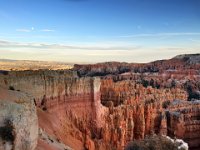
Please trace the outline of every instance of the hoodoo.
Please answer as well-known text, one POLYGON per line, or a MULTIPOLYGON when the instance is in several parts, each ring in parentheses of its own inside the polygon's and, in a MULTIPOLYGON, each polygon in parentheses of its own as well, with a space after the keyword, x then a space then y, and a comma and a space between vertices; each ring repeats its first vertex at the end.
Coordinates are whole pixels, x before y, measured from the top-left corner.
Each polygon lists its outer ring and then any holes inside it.
POLYGON ((96 150, 121 150, 134 145, 134 141, 138 140, 143 143, 153 140, 158 139, 170 141, 167 137, 182 139, 188 143, 190 149, 198 150, 200 146, 200 104, 199 100, 200 80, 199 71, 200 67, 195 54, 195 61, 191 61, 193 56, 176 57, 170 60, 158 61, 146 64, 111 63, 88 65, 75 65, 74 70, 54 70, 17 71, 1 72, 0 77, 0 149, 13 149, 40 150, 51 149, 55 150, 68 149, 83 150, 81 149, 96 150), (184 57, 190 57, 190 62, 184 57))

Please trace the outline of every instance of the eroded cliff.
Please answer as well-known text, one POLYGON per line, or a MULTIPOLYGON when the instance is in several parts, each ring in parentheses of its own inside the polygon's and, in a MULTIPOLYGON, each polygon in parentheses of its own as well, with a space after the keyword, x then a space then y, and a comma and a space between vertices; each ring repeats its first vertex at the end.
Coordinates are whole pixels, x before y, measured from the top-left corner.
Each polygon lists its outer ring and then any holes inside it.
MULTIPOLYGON (((49 135, 55 137, 59 141, 64 143, 70 146, 74 149, 82 149, 91 145, 94 147, 94 143, 91 139, 102 126, 104 123, 103 115, 107 108, 102 106, 100 100, 100 86, 101 82, 99 78, 90 78, 92 77, 79 78, 76 76, 76 72, 70 71, 53 71, 41 70, 37 71, 28 71, 10 72, 7 74, 0 75, 1 85, 4 89, 9 89, 16 92, 25 92, 29 94, 33 97, 32 101, 38 107, 37 112, 39 120, 39 126, 49 135)), ((42 141, 39 141, 40 145, 42 141)))
MULTIPOLYGON (((21 116, 25 115, 25 119, 29 115, 26 125, 35 124, 34 134, 34 138, 30 137, 33 145, 27 144, 33 149, 35 148, 37 140, 34 140, 38 136, 38 143, 36 150, 53 149, 51 150, 66 149, 70 149, 81 150, 85 149, 92 150, 123 150, 129 142, 136 140, 142 140, 148 135, 160 134, 183 139, 189 143, 189 147, 197 150, 200 146, 200 139, 199 135, 200 129, 200 113, 199 92, 200 88, 199 79, 199 67, 198 60, 191 64, 191 60, 180 57, 170 60, 153 62, 149 64, 143 64, 111 63, 92 65, 76 65, 74 70, 60 70, 54 71, 46 70, 1 72, 0 77, 1 96, 6 90, 17 95, 20 93, 31 96, 28 98, 31 104, 27 110, 23 112, 13 109, 13 114, 21 116), (37 130, 37 120, 34 116, 38 117, 39 129, 40 127, 39 137, 37 130), (102 77, 89 77, 99 75, 102 77), (36 116, 35 105, 37 109, 37 116, 36 116)), ((15 123, 6 122, 2 122, 2 127, 7 126, 12 129, 15 123)), ((24 109, 24 103, 15 101, 16 108, 21 107, 20 110, 24 109)), ((22 128, 18 121, 16 129, 22 128)), ((11 96, 2 102, 8 103, 11 96)), ((9 104, 7 108, 12 108, 13 104, 9 104)), ((25 127, 27 134, 30 129, 25 127)), ((14 145, 11 139, 10 146, 14 145)), ((10 135, 15 135, 12 131, 10 135)), ((22 146, 26 143, 21 142, 22 146)), ((13 117, 18 119, 18 116, 13 117)), ((6 114, 4 111, 0 111, 6 114)))

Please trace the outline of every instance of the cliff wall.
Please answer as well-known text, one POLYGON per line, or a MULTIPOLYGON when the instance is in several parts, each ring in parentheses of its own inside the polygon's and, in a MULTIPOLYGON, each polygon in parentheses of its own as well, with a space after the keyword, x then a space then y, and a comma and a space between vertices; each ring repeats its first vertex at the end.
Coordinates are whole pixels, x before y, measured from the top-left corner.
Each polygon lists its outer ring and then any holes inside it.
MULTIPOLYGON (((142 139, 147 135, 160 134, 181 138, 189 142, 189 146, 199 148, 199 109, 200 107, 198 102, 194 103, 187 101, 188 97, 188 93, 184 89, 181 82, 178 86, 171 86, 171 80, 169 86, 165 86, 169 83, 164 78, 151 76, 152 79, 160 81, 164 85, 158 86, 150 81, 147 75, 142 77, 137 75, 126 77, 122 76, 120 80, 117 76, 106 76, 105 78, 91 77, 80 77, 73 71, 56 71, 41 70, 37 71, 22 71, 5 73, 0 75, 0 87, 16 93, 19 92, 27 93, 33 97, 32 101, 37 107, 37 113, 39 121, 39 127, 50 137, 67 145, 73 149, 80 150, 84 149, 93 150, 114 150, 122 150, 131 140, 142 139)), ((44 145, 44 141, 39 136, 39 146, 44 145)))
POLYGON ((26 71, 10 72, 7 74, 1 74, 0 76, 1 86, 5 89, 9 89, 18 92, 24 92, 29 94, 33 97, 33 101, 38 109, 39 126, 46 131, 49 135, 57 137, 59 140, 75 149, 82 149, 88 145, 90 145, 92 136, 96 136, 96 132, 99 132, 104 123, 103 115, 107 108, 102 106, 100 100, 100 79, 95 77, 93 78, 90 77, 80 78, 77 77, 76 72, 70 71, 56 71, 40 70, 38 71, 26 71), (71 139, 65 137, 70 136, 67 134, 71 134, 71 139))

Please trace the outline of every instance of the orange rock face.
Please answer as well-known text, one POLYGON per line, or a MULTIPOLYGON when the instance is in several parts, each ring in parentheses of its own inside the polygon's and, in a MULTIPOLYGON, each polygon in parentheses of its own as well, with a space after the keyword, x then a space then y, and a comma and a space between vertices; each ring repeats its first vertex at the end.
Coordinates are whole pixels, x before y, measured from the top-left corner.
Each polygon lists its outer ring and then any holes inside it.
MULTIPOLYGON (((92 78, 88 77, 84 78, 77 78, 75 72, 69 71, 65 72, 53 71, 22 71, 18 72, 11 72, 7 75, 1 75, 0 78, 1 82, 1 86, 6 89, 12 88, 12 90, 26 92, 34 97, 35 104, 38 108, 39 126, 48 134, 56 137, 60 141, 74 149, 83 149, 84 147, 88 149, 95 149, 95 145, 93 139, 91 138, 97 135, 100 136, 100 130, 104 123, 103 115, 107 108, 103 107, 100 100, 100 85, 101 83, 99 78, 92 78)), ((42 144, 43 146, 46 144, 42 144)))
POLYGON ((69 70, 53 71, 45 70, 31 71, 3 72, 0 76, 0 84, 1 88, 24 92, 32 96, 37 107, 37 112, 40 129, 43 131, 38 140, 38 150, 47 149, 62 149, 64 144, 68 149, 83 150, 81 149, 94 150, 123 150, 130 141, 143 139, 148 135, 160 134, 183 139, 188 142, 191 149, 196 149, 200 148, 200 103, 198 99, 200 87, 199 64, 194 61, 180 57, 164 61, 159 61, 147 64, 110 63, 93 65, 76 65, 73 72, 69 70), (51 140, 46 140, 45 137, 49 137, 51 140), (100 76, 102 77, 91 77, 89 76, 100 76))
MULTIPOLYGON (((184 90, 178 89, 158 89, 150 87, 145 88, 141 84, 137 84, 134 80, 128 80, 115 82, 111 79, 102 79, 101 92, 102 93, 101 98, 103 104, 109 108, 108 122, 107 125, 109 126, 104 128, 108 130, 106 132, 110 132, 109 134, 107 133, 105 140, 112 141, 113 146, 116 145, 120 145, 115 149, 123 149, 123 146, 127 144, 130 141, 137 139, 143 139, 147 135, 155 133, 158 134, 169 135, 167 130, 171 129, 168 121, 170 117, 167 116, 171 108, 176 101, 174 102, 175 99, 183 99, 179 101, 182 103, 183 101, 183 105, 189 105, 189 102, 187 102, 187 94, 184 90), (113 134, 117 137, 119 144, 113 142, 113 134), (169 105, 166 110, 165 103, 168 101, 169 105), (113 128, 117 130, 117 131, 113 133, 113 128), (120 137, 124 139, 120 141, 118 138, 120 137)), ((182 136, 178 136, 181 132, 177 132, 174 136, 181 138, 185 138, 183 133, 182 136)), ((177 130, 177 127, 175 127, 171 130, 177 130)), ((176 110, 180 109, 176 106, 176 110)), ((177 125, 177 121, 175 124, 177 125)))

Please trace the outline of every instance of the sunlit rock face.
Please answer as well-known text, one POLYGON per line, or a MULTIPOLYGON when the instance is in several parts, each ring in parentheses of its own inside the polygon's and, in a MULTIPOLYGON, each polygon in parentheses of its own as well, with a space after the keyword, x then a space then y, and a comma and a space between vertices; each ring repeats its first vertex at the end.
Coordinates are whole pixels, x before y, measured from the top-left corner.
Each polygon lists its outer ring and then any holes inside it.
POLYGON ((79 76, 101 76, 101 103, 110 110, 105 114, 106 122, 101 134, 102 134, 103 140, 100 145, 105 148, 110 149, 108 148, 122 149, 130 141, 137 139, 142 139, 147 135, 155 133, 183 139, 188 142, 191 149, 197 149, 200 147, 199 126, 200 107, 199 103, 200 79, 199 72, 200 66, 199 61, 200 55, 197 54, 193 55, 181 55, 169 60, 152 62, 147 64, 132 64, 113 62, 88 65, 75 65, 74 69, 77 71, 79 76), (104 143, 112 143, 109 145, 104 143))
POLYGON ((101 114, 95 112, 100 110, 100 80, 99 78, 93 78, 87 77, 83 78, 79 78, 76 76, 76 72, 68 71, 55 71, 41 70, 39 71, 29 71, 9 72, 9 74, 0 76, 0 80, 2 81, 4 88, 11 89, 18 91, 22 91, 28 93, 34 97, 34 101, 37 106, 42 109, 49 112, 55 112, 61 109, 63 109, 69 112, 71 111, 80 117, 87 115, 87 119, 96 118, 101 114))
POLYGON ((33 150, 35 149, 37 145, 38 135, 38 120, 36 112, 36 108, 34 104, 33 98, 29 96, 26 94, 16 91, 7 90, 0 88, 0 141, 0 149, 3 150, 33 150))
POLYGON ((104 122, 103 117, 108 108, 101 106, 100 95, 100 87, 101 83, 100 79, 95 77, 91 78, 92 77, 79 78, 76 76, 76 72, 68 71, 52 71, 40 70, 38 71, 28 71, 10 72, 6 76, 5 74, 0 76, 1 81, 2 85, 0 85, 6 89, 12 89, 13 91, 24 92, 28 93, 35 98, 31 101, 37 106, 38 110, 39 125, 43 129, 51 136, 56 136, 59 140, 65 144, 70 146, 75 149, 81 149, 85 147, 94 147, 94 141, 90 138, 98 133, 98 136, 100 136, 100 132, 104 122), (69 137, 70 135, 71 139, 65 137, 69 137))
MULTIPOLYGON (((144 139, 145 135, 150 135, 154 133, 164 135, 169 135, 172 137, 177 137, 182 138, 188 140, 184 134, 185 122, 183 119, 180 123, 181 118, 180 116, 185 114, 179 109, 181 108, 188 109, 192 106, 199 110, 199 104, 195 104, 187 101, 187 93, 183 90, 178 88, 166 89, 162 89, 153 88, 149 86, 145 87, 141 84, 136 83, 134 80, 125 80, 114 82, 113 83, 113 79, 102 79, 101 90, 101 98, 103 105, 109 108, 109 113, 107 116, 107 123, 103 129, 103 133, 102 135, 104 140, 111 143, 117 149, 122 149, 129 142, 138 139, 144 139), (180 114, 179 118, 175 119, 172 115, 175 110, 177 114, 180 114), (174 105, 177 104, 177 106, 174 105)), ((199 116, 200 114, 197 112, 195 116, 199 116)))
POLYGON ((173 136, 175 135, 177 138, 181 138, 185 139, 188 143, 190 145, 193 147, 198 149, 200 144, 199 142, 200 136, 199 132, 200 128, 200 100, 193 101, 189 102, 183 102, 179 100, 176 100, 169 106, 171 110, 172 111, 167 112, 168 126, 168 131, 169 129, 168 135, 173 136))
MULTIPOLYGON (((199 135, 200 127, 199 121, 200 113, 199 93, 200 89, 199 63, 196 60, 192 62, 185 58, 179 57, 170 60, 153 62, 148 64, 108 63, 104 63, 95 65, 76 65, 73 70, 61 70, 53 71, 47 70, 2 72, 0 75, 0 87, 17 95, 17 93, 25 93, 30 95, 32 104, 36 106, 39 126, 41 131, 38 138, 37 150, 54 149, 64 148, 80 150, 84 149, 93 150, 121 150, 125 148, 129 142, 143 139, 147 136, 156 134, 169 136, 172 138, 181 138, 189 144, 190 149, 198 149, 200 146, 200 139, 199 135)), ((2 127, 8 126, 12 131, 14 126, 14 122, 1 122, 2 127)), ((14 140, 10 140, 6 145, 8 149, 11 147, 14 140)), ((23 103, 17 103, 17 106, 24 108, 23 103)), ((33 110, 31 116, 29 111, 24 113, 32 117, 34 113, 33 110)), ((3 99, 5 103, 9 103, 9 98, 3 99)), ((12 139, 16 136, 13 132, 10 132, 12 139)), ((19 110, 12 109, 14 114, 19 110)))

